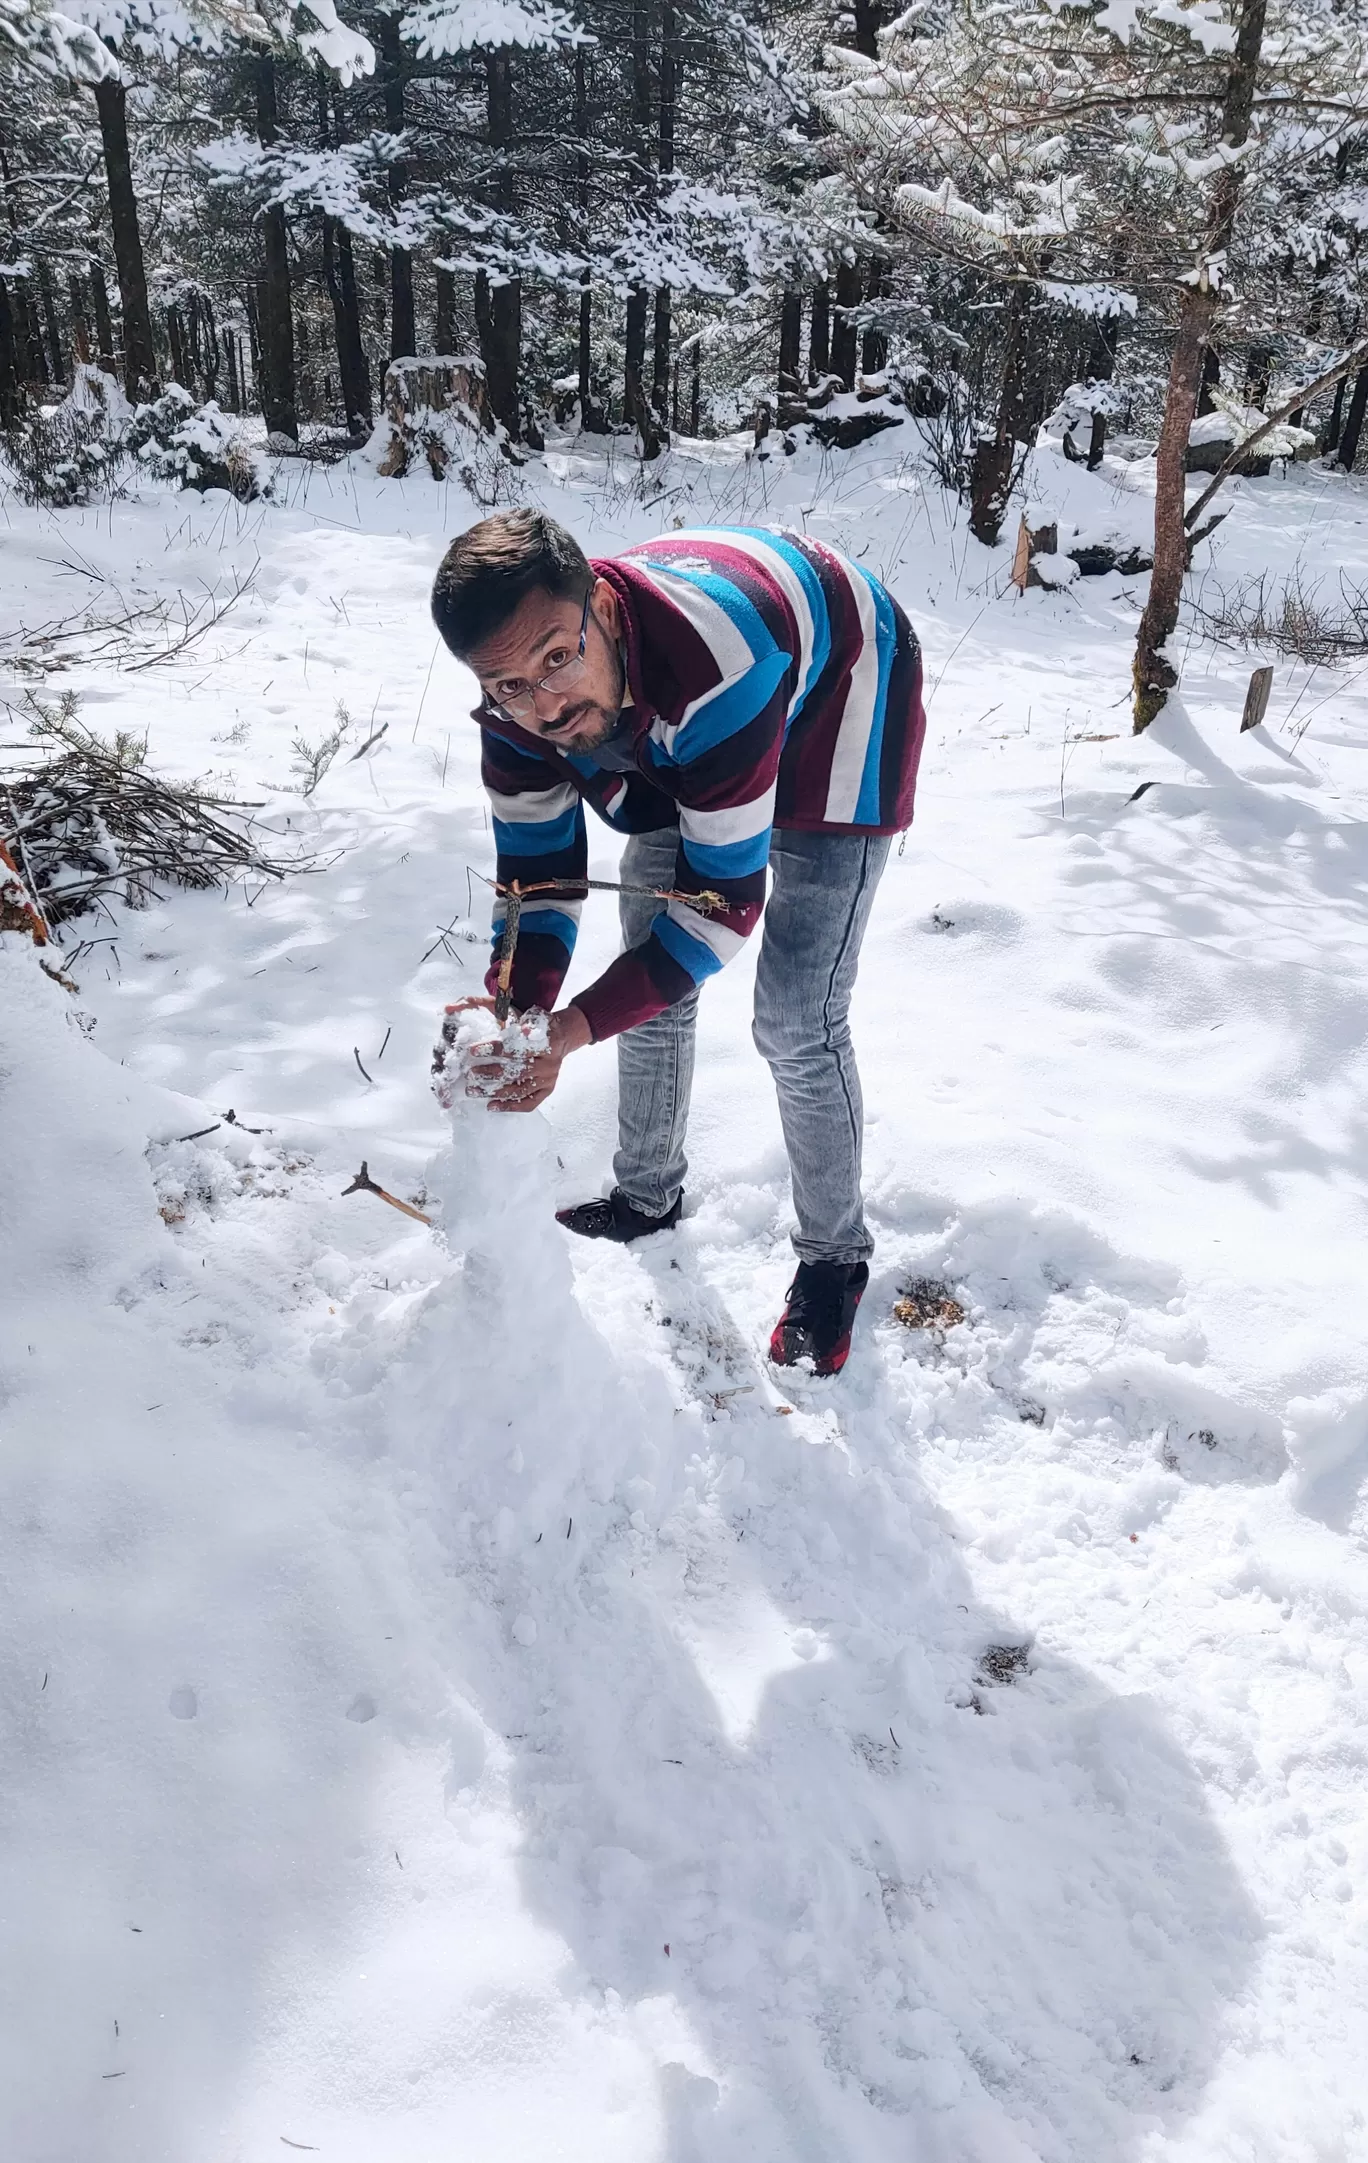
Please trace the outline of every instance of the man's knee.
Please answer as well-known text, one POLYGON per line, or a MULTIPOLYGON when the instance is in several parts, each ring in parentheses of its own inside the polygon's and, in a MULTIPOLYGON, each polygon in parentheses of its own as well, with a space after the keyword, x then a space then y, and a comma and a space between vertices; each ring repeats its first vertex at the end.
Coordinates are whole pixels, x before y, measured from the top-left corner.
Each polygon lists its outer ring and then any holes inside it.
POLYGON ((801 1009, 756 1011, 752 1027, 752 1038, 757 1050, 773 1070, 799 1068, 838 1054, 851 1043, 848 1016, 844 1011, 830 1016, 808 1013, 801 1009))

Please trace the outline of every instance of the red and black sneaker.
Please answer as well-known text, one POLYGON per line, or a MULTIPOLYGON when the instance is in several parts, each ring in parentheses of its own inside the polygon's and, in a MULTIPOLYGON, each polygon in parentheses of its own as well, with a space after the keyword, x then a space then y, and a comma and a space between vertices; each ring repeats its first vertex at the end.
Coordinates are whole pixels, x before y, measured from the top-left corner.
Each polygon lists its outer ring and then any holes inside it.
POLYGON ((635 1207, 619 1189, 614 1189, 610 1196, 571 1206, 555 1212, 557 1222, 567 1229, 582 1236, 626 1244, 659 1232, 673 1230, 679 1222, 683 1197, 681 1193, 668 1211, 655 1217, 635 1207))
POLYGON ((801 1262, 787 1296, 788 1303, 772 1334, 769 1355, 776 1365, 791 1366, 810 1358, 815 1375, 828 1378, 840 1372, 848 1358, 855 1315, 869 1279, 867 1263, 801 1262))

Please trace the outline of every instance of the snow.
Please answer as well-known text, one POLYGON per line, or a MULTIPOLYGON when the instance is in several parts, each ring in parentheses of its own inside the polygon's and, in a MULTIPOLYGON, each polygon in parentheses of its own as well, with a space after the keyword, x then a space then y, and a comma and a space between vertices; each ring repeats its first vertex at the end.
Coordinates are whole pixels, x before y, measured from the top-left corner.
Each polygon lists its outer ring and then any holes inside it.
MULTIPOLYGON (((1140 741, 1128 735, 1128 664, 1144 581, 1115 575, 1019 596, 922 468, 912 424, 846 454, 685 443, 643 479, 620 445, 560 440, 515 478, 601 552, 697 520, 789 521, 849 548, 898 592, 925 641, 931 724, 916 825, 886 873, 856 994, 876 1257, 849 1367, 835 1385, 774 1373, 762 1353, 791 1268, 784 1159, 769 1080, 749 1044, 749 956, 704 995, 687 1217, 677 1235, 627 1251, 567 1240, 549 1212, 607 1183, 615 1090, 611 1050, 575 1054, 544 1115, 437 1105, 429 1068, 443 1005, 482 988, 493 863, 465 677, 434 644, 425 595, 446 539, 474 514, 458 485, 277 462, 271 502, 170 493, 53 515, 5 503, 0 565, 8 637, 0 661, 18 735, 25 692, 75 689, 93 726, 143 728, 166 771, 229 774, 320 867, 271 889, 185 894, 89 931, 72 1000, 15 933, 0 936, 0 1401, 4 1435, 6 2118, 25 2163, 263 2163, 290 2142, 346 2163, 467 2155, 535 2163, 1325 2163, 1365 2152, 1368 1399, 1364 1397, 1365 697, 1358 672, 1279 661, 1267 725, 1237 733, 1250 655, 1183 636, 1184 693, 1140 741), (169 659, 120 671, 109 634, 71 625, 242 588, 230 611, 169 659), (890 1311, 909 1276, 947 1280, 967 1318, 938 1332, 906 1330, 890 1311), (292 744, 333 729, 340 700, 355 726, 307 801, 292 744), (434 1230, 346 1187, 364 1156, 375 1180, 437 1220, 434 1230)), ((1349 477, 1297 470, 1240 486, 1195 575, 1214 594, 1259 573, 1368 579, 1368 491, 1349 477)), ((1094 476, 1043 448, 1030 499, 1064 531, 1142 530, 1153 468, 1109 456, 1094 476)), ((614 951, 613 899, 590 895, 575 983, 614 951)), ((591 873, 612 878, 617 845, 593 827, 591 873)))

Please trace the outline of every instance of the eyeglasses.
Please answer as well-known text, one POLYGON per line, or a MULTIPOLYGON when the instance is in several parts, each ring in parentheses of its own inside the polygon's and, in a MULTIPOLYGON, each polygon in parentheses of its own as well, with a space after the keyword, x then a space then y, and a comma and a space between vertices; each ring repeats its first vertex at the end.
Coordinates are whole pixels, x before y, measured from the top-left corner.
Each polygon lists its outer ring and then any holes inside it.
POLYGON ((584 669, 593 585, 585 595, 576 652, 555 665, 541 678, 497 701, 487 690, 484 701, 494 715, 509 721, 525 719, 534 714, 537 694, 567 690, 579 681, 584 669))

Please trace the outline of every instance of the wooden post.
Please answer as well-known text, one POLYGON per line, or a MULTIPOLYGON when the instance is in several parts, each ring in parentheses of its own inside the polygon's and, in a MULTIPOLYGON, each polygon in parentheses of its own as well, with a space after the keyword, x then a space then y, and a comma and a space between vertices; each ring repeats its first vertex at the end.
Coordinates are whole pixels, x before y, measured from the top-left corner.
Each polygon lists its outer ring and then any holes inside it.
POLYGON ((1255 669, 1251 675, 1245 698, 1240 730, 1242 734, 1261 724, 1267 711, 1274 673, 1273 665, 1265 665, 1255 669))
POLYGON ((1011 582, 1020 593, 1026 590, 1029 577, 1031 548, 1029 531, 1025 517, 1021 516, 1013 563, 1010 575, 1011 582))

